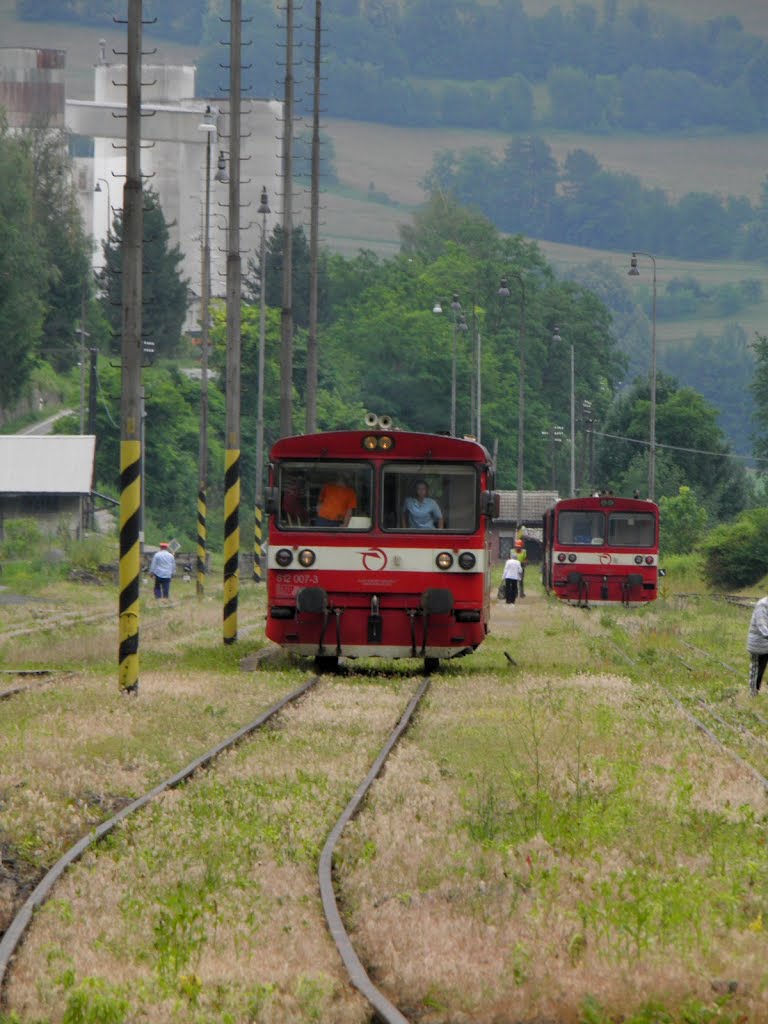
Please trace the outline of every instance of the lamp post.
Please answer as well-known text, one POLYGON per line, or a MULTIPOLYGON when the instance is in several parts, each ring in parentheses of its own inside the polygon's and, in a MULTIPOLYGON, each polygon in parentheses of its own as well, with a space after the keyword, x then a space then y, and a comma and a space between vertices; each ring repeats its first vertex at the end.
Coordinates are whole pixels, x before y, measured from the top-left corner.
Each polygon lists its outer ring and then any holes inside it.
MULTIPOLYGON (((518 410, 518 449, 517 472, 517 528, 522 527, 523 513, 524 442, 524 400, 525 394, 524 375, 525 324, 526 302, 526 294, 525 283, 521 275, 516 272, 510 272, 510 276, 515 278, 520 286, 521 298, 519 328, 519 387, 518 410)), ((498 291, 498 295, 502 298, 508 298, 510 294, 507 277, 502 277, 498 291)))
POLYGON ((94 193, 102 193, 101 184, 103 181, 106 187, 108 205, 107 216, 107 229, 106 233, 107 241, 109 241, 111 237, 111 222, 112 214, 111 193, 108 179, 99 177, 94 187, 94 193))
MULTIPOLYGON (((450 306, 453 316, 452 355, 451 388, 450 431, 452 437, 456 435, 457 374, 457 335, 459 331, 466 332, 468 328, 457 293, 454 292, 450 306)), ((433 313, 442 315, 443 309, 438 300, 433 308, 433 313)))
POLYGON ((656 259, 652 254, 640 251, 632 251, 628 276, 640 276, 637 257, 642 256, 651 260, 653 269, 652 274, 652 328, 651 351, 650 386, 650 418, 649 441, 648 486, 648 497, 650 501, 655 501, 655 472, 656 398, 656 303, 657 288, 656 259))
MULTIPOLYGON (((575 362, 574 343, 572 338, 570 341, 570 427, 571 439, 570 462, 570 497, 576 496, 575 469, 575 446, 576 442, 575 423, 575 362)), ((555 326, 552 337, 555 342, 562 342, 559 326, 555 326)))
POLYGON ((266 218, 270 212, 267 189, 263 186, 257 213, 262 217, 260 247, 260 310, 259 333, 257 417, 256 452, 256 492, 254 530, 254 549, 253 578, 255 582, 261 582, 263 578, 261 567, 264 497, 263 481, 264 469, 264 391, 266 302, 265 298, 266 284, 266 218))

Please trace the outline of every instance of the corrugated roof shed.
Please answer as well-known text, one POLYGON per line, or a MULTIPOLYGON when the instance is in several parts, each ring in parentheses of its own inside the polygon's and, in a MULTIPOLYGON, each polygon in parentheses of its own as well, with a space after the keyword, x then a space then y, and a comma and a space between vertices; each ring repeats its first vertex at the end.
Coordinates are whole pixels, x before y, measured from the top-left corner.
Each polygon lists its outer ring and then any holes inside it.
POLYGON ((0 494, 89 494, 92 490, 95 450, 95 435, 0 435, 0 494))
MULTIPOLYGON (((522 495, 522 504, 523 522, 537 521, 541 519, 545 511, 559 500, 559 493, 555 491, 524 491, 522 495)), ((497 521, 517 522, 517 491, 500 491, 500 514, 497 521)))

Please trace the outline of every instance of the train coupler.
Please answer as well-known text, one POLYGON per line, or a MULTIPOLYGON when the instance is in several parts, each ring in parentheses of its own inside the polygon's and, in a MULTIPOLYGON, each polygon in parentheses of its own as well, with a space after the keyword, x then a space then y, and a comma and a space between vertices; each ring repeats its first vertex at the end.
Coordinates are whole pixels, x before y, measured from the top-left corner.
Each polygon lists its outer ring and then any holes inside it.
POLYGON ((382 619, 380 613, 380 607, 378 595, 373 595, 371 599, 371 610, 368 618, 367 631, 367 638, 369 643, 381 643, 382 635, 382 619))

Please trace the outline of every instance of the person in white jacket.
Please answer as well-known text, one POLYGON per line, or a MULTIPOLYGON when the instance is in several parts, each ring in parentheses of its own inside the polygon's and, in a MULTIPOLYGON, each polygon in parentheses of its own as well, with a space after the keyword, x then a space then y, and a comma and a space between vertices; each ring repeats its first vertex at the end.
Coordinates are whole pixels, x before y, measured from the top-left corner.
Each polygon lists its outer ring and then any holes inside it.
POLYGON ((750 667, 749 684, 751 696, 756 696, 760 689, 763 676, 768 660, 768 595, 758 600, 753 612, 748 630, 747 643, 747 649, 750 655, 750 667))
POLYGON ((154 578, 154 598, 169 598, 171 578, 175 575, 176 567, 175 557, 170 551, 168 542, 161 542, 158 551, 154 554, 150 565, 149 572, 154 578))

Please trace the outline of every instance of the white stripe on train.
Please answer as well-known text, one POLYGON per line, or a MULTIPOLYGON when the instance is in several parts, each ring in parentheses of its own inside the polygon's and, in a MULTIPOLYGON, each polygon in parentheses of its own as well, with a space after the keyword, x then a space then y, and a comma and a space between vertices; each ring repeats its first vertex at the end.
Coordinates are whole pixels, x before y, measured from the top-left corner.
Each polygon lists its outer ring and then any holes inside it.
POLYGON ((373 574, 380 572, 395 573, 404 572, 417 573, 434 572, 466 574, 484 572, 486 567, 485 549, 455 548, 450 545, 430 548, 400 548, 369 546, 342 547, 330 545, 307 544, 303 545, 270 545, 268 552, 268 568, 278 572, 363 571, 373 574), (453 558, 453 565, 448 570, 439 570, 435 561, 440 552, 448 552, 453 558), (458 558, 465 552, 473 555, 476 561, 471 570, 461 569, 458 558), (305 550, 313 551, 316 560, 309 566, 302 566, 298 560, 298 553, 305 550), (294 558, 288 566, 281 566, 276 559, 277 553, 284 549, 290 550, 294 558))

